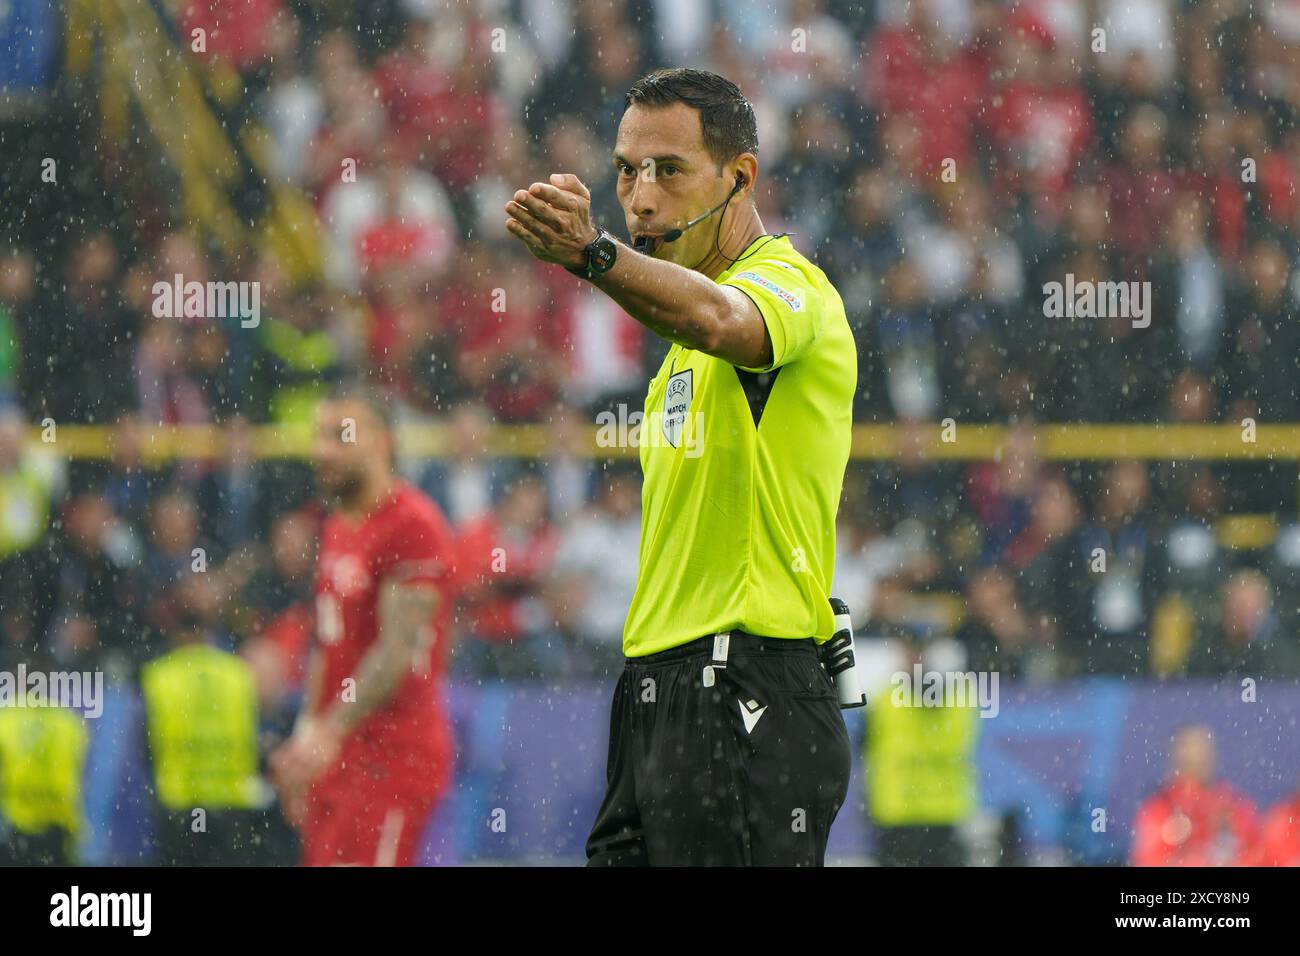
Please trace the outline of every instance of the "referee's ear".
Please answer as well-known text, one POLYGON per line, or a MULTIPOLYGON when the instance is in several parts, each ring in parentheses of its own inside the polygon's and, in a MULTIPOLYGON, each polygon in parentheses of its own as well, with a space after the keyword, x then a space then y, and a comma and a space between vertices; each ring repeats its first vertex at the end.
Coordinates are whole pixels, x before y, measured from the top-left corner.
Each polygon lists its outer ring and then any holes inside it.
POLYGON ((746 152, 737 156, 729 165, 731 178, 734 186, 737 190, 736 195, 741 198, 752 198, 752 189, 755 182, 758 170, 757 159, 753 153, 746 152))

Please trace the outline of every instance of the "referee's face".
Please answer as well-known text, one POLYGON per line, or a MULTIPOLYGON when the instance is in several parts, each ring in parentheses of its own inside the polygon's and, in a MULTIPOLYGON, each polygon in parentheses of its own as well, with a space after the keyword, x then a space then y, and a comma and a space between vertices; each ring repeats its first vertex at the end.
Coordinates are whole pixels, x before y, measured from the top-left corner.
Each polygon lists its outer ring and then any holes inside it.
MULTIPOLYGON (((704 145, 701 121, 698 111, 681 102, 664 107, 629 106, 621 120, 614 152, 618 195, 633 243, 641 236, 658 237, 723 203, 734 184, 734 171, 719 167, 704 145)), ((688 266, 700 262, 712 250, 718 229, 717 217, 726 216, 721 229, 724 237, 735 202, 724 211, 686 231, 673 243, 658 243, 654 257, 688 266)))

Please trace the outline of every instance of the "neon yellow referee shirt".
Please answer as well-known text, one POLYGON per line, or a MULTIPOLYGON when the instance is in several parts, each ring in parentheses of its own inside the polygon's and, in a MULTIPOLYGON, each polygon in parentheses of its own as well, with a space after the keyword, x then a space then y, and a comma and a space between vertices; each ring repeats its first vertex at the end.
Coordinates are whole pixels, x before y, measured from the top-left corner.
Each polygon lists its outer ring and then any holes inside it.
POLYGON ((851 443, 852 401, 857 379, 857 352, 840 297, 821 270, 795 250, 788 238, 759 237, 716 282, 741 290, 753 300, 765 320, 773 347, 773 362, 764 369, 744 369, 699 351, 673 345, 649 386, 639 434, 640 458, 644 477, 637 585, 624 628, 623 649, 629 658, 651 654, 721 631, 736 629, 770 637, 829 640, 834 628, 828 600, 835 555, 835 520, 851 443))

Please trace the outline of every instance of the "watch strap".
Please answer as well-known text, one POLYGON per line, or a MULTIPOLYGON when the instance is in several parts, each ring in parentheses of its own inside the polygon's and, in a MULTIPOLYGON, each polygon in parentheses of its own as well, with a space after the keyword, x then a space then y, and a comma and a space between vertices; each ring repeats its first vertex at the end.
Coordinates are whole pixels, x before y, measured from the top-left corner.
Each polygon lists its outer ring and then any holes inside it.
POLYGON ((593 270, 590 265, 594 251, 598 243, 607 238, 612 242, 612 237, 602 228, 597 226, 597 236, 584 248, 584 256, 585 264, 580 267, 565 267, 567 271, 581 278, 589 279, 596 273, 609 270, 593 270))

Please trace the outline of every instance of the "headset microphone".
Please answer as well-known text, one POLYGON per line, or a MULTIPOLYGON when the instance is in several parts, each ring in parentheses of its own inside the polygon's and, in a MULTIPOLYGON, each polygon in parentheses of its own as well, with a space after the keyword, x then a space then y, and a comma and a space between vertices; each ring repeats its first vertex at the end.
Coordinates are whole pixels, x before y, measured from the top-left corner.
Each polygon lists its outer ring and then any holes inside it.
POLYGON ((724 201, 707 212, 691 220, 682 227, 668 230, 661 237, 641 236, 634 241, 634 248, 639 252, 650 254, 658 247, 659 243, 670 243, 676 241, 687 230, 705 221, 727 205, 736 194, 744 186, 744 177, 738 173, 735 186, 732 191, 724 201))

